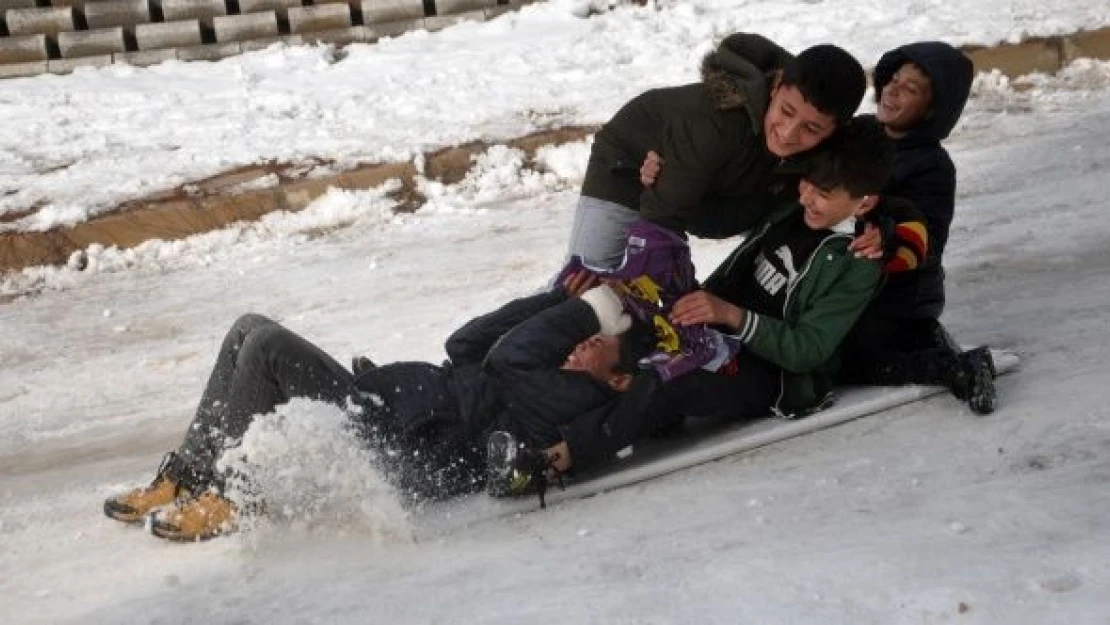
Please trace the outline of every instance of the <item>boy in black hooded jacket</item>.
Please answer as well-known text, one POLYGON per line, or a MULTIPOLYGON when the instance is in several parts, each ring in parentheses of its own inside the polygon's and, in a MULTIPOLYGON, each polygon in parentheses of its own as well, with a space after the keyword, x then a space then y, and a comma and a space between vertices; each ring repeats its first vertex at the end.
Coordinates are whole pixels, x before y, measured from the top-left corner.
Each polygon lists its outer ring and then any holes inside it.
POLYGON ((942 258, 954 213, 956 169, 942 143, 956 125, 969 95, 974 73, 971 61, 957 49, 943 42, 930 41, 905 45, 883 55, 874 71, 877 118, 893 141, 897 152, 893 175, 883 192, 910 200, 925 219, 928 243, 925 257, 904 252, 918 248, 917 241, 923 238, 916 224, 905 224, 896 234, 902 246, 898 255, 886 266, 886 283, 842 345, 841 380, 848 383, 889 385, 928 384, 947 386, 957 397, 968 402, 974 412, 982 414, 995 410, 994 366, 987 348, 961 352, 938 321, 945 304, 942 258))

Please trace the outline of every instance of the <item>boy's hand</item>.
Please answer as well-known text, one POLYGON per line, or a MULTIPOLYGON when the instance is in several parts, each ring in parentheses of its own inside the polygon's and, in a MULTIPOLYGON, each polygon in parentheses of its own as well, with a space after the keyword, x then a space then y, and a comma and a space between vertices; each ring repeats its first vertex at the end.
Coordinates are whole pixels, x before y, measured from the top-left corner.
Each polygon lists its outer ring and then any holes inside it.
POLYGON ((569 274, 564 281, 562 286, 569 298, 578 297, 599 284, 599 280, 598 276, 587 270, 585 269, 569 274))
POLYGON ((670 315, 670 321, 675 324, 683 326, 702 324, 721 324, 737 330, 743 319, 743 311, 738 307, 703 290, 699 290, 688 294, 676 301, 670 315))
POLYGON ((865 258, 873 260, 882 259, 884 252, 883 247, 882 230, 872 223, 868 222, 865 226, 863 232, 852 241, 849 246, 849 251, 853 252, 857 258, 865 258))
POLYGON ((640 169, 640 176, 643 186, 648 187, 653 186, 659 177, 664 162, 663 158, 653 151, 649 151, 640 169))

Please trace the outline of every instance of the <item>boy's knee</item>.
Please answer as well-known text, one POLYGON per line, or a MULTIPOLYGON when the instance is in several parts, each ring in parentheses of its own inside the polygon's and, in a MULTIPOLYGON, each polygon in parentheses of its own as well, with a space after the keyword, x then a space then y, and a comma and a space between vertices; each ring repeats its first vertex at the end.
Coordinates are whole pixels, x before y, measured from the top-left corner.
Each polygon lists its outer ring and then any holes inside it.
POLYGON ((289 343, 289 339, 295 336, 292 332, 276 322, 254 326, 245 337, 240 352, 246 354, 257 353, 267 353, 279 351, 289 343))
POLYGON ((251 333, 259 328, 272 325, 277 325, 277 323, 265 316, 254 313, 248 313, 239 317, 233 324, 229 333, 233 333, 245 335, 251 333))

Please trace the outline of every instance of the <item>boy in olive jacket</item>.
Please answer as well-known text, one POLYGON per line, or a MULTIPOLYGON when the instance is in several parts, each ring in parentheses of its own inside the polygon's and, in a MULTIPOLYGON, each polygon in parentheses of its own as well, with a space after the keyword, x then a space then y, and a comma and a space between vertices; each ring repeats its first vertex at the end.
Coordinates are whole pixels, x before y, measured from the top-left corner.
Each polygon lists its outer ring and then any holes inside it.
POLYGON ((669 322, 678 326, 709 324, 731 341, 740 341, 744 347, 735 357, 711 370, 699 369, 664 384, 652 370, 639 373, 628 390, 614 405, 588 413, 561 427, 565 440, 540 452, 503 433, 492 436, 488 459, 491 486, 513 484, 493 494, 525 494, 553 473, 562 473, 573 467, 580 470, 611 459, 618 450, 686 416, 726 419, 752 418, 773 413, 785 417, 801 417, 828 404, 838 346, 874 294, 882 271, 878 263, 857 257, 848 247, 853 236, 848 217, 860 216, 880 204, 891 213, 913 213, 907 202, 876 195, 890 175, 895 151, 875 121, 858 118, 835 133, 828 148, 813 158, 812 167, 799 184, 800 201, 780 204, 758 223, 750 236, 705 282, 701 290, 685 295, 675 303, 669 322))
POLYGON ((815 45, 794 56, 767 38, 751 33, 735 33, 725 38, 702 62, 699 82, 647 91, 629 101, 596 133, 570 235, 567 258, 578 257, 589 267, 608 269, 620 264, 629 224, 641 218, 678 232, 711 233, 717 239, 747 231, 779 200, 794 199, 792 186, 803 155, 817 147, 856 112, 867 86, 863 67, 847 52, 833 45, 815 45), (648 188, 641 184, 640 167, 650 151, 667 159, 667 175, 648 188))

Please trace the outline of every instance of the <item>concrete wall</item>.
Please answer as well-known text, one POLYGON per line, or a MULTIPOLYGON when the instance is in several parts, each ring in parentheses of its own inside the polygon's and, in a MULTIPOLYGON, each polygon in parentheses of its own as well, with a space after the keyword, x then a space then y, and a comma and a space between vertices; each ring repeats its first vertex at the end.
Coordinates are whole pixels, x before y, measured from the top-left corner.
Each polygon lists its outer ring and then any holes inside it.
MULTIPOLYGON (((202 41, 200 26, 198 19, 150 24, 136 25, 136 39, 139 51, 167 49, 199 45, 202 41)), ((175 52, 171 58, 176 58, 175 52)))
POLYGON ((126 51, 123 27, 116 28, 58 33, 58 45, 62 57, 66 59, 103 55, 109 55, 126 51))
POLYGON ((220 42, 239 41, 276 36, 279 32, 277 17, 274 10, 243 15, 218 16, 214 18, 214 29, 216 40, 220 42))
POLYGON ((223 58, 231 47, 210 48, 216 43, 240 43, 240 50, 259 50, 278 40, 293 44, 322 41, 341 45, 364 43, 418 29, 438 30, 466 20, 488 20, 535 0, 441 0, 426 6, 423 0, 223 0, 54 0, 55 7, 35 7, 36 0, 0 0, 0 18, 8 18, 4 25, 12 36, 0 36, 0 78, 34 75, 36 66, 42 73, 102 62, 100 58, 84 63, 54 63, 54 69, 32 64, 61 57, 74 58, 103 49, 120 62, 133 63, 166 56, 127 56, 136 51, 175 49, 174 58, 185 60, 223 58), (104 34, 94 32, 122 26, 125 49, 116 53, 113 46, 71 45, 77 41, 103 40, 104 34), (17 36, 46 35, 47 59, 25 59, 26 41, 16 41, 17 36), (277 33, 271 32, 267 18, 238 19, 270 11, 277 15, 277 33), (59 34, 74 33, 66 36, 66 53, 59 51, 59 34), (193 24, 198 24, 201 40, 193 43, 193 24), (427 6, 433 7, 435 15, 426 15, 427 6), (193 48, 202 44, 209 46, 199 50, 193 48), (216 18, 220 18, 221 26, 216 28, 216 18))
POLYGON ((0 39, 0 68, 5 64, 23 63, 33 61, 44 61, 48 59, 47 39, 46 35, 39 34, 7 37, 0 39))
POLYGON ((42 34, 53 35, 59 32, 71 31, 75 29, 74 13, 71 7, 39 7, 8 10, 5 15, 8 30, 11 36, 42 34))

